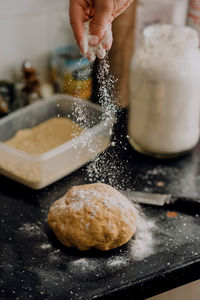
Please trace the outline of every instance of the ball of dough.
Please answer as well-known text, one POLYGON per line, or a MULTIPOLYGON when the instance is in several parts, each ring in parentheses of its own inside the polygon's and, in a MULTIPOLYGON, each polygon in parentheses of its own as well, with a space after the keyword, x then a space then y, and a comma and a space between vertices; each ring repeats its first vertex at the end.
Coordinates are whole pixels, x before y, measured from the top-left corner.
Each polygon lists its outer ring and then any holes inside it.
POLYGON ((136 216, 134 206, 120 192, 108 185, 99 183, 85 185, 72 187, 62 198, 54 202, 50 209, 48 216, 48 224, 62 244, 68 247, 76 247, 80 250, 87 250, 93 247, 104 251, 118 247, 124 244, 130 240, 134 234, 136 229, 136 216))

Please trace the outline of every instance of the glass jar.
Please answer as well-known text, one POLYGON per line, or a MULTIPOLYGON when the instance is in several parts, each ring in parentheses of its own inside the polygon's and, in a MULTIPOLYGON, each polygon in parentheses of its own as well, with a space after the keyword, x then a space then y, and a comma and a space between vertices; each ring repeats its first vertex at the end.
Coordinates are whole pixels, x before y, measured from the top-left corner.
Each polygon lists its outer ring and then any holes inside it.
POLYGON ((152 25, 145 29, 143 35, 143 47, 139 49, 134 54, 131 66, 131 97, 129 103, 129 114, 128 129, 130 142, 134 149, 148 155, 163 158, 168 158, 182 154, 190 150, 198 143, 200 130, 199 128, 200 112, 200 51, 198 47, 199 43, 198 33, 194 29, 184 26, 162 25, 152 25))
POLYGON ((88 100, 91 99, 92 93, 92 66, 88 59, 84 57, 80 54, 80 51, 77 46, 72 45, 69 46, 58 48, 52 56, 51 61, 51 79, 55 88, 55 92, 63 92, 71 95, 75 97, 88 100))

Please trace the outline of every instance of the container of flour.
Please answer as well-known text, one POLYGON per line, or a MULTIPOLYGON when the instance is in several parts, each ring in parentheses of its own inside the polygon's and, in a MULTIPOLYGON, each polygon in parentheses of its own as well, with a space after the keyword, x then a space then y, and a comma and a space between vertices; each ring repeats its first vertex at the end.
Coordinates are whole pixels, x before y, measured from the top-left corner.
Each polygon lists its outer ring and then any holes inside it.
POLYGON ((110 138, 112 130, 113 121, 112 117, 106 120, 104 119, 102 109, 98 106, 89 102, 74 98, 68 95, 56 95, 49 99, 37 102, 19 110, 0 120, 0 173, 33 189, 40 189, 48 185, 69 174, 85 164, 107 148, 110 143, 110 138), (36 125, 55 117, 66 117, 72 120, 83 128, 83 132, 79 135, 68 141, 42 154, 37 155, 33 155, 14 148, 4 143, 6 141, 13 137, 18 130, 35 127, 36 125))
POLYGON ((137 50, 133 57, 132 64, 131 95, 129 109, 129 140, 134 149, 144 154, 155 157, 162 158, 169 158, 182 155, 194 148, 198 142, 200 133, 199 127, 200 97, 200 87, 199 83, 200 75, 200 61, 199 38, 197 32, 192 28, 185 26, 178 26, 166 25, 151 25, 145 29, 143 35, 144 39, 143 43, 143 47, 137 50))

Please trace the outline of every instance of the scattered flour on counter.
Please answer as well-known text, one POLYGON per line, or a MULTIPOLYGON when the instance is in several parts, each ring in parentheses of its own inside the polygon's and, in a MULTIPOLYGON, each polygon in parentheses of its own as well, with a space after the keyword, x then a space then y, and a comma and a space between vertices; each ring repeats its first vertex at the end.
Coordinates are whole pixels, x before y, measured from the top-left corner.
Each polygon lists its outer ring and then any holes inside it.
POLYGON ((153 237, 153 234, 156 229, 155 221, 145 216, 141 210, 141 209, 137 208, 135 211, 136 215, 136 230, 135 237, 129 242, 130 244, 130 248, 129 250, 133 258, 137 260, 142 260, 146 257, 152 254, 154 250, 155 241, 153 237))
POLYGON ((52 248, 52 245, 50 244, 43 244, 39 246, 41 247, 40 248, 44 250, 52 248))
POLYGON ((81 258, 69 263, 68 268, 69 266, 69 270, 73 273, 78 271, 76 270, 80 270, 82 272, 91 272, 96 271, 99 266, 98 262, 96 260, 88 258, 81 258))
POLYGON ((107 266, 110 267, 120 267, 128 264, 128 259, 124 256, 114 256, 110 258, 109 258, 107 262, 107 266))
POLYGON ((81 258, 77 260, 72 263, 74 266, 80 266, 84 267, 89 266, 90 262, 90 260, 85 258, 81 258))
POLYGON ((60 249, 55 249, 57 250, 50 251, 48 254, 48 258, 51 263, 55 263, 56 261, 56 263, 62 261, 62 258, 60 249))
POLYGON ((28 235, 29 236, 38 236, 43 235, 43 232, 41 228, 41 224, 39 223, 40 224, 30 223, 24 223, 19 229, 19 231, 24 233, 28 235))
POLYGON ((91 274, 92 274, 97 277, 101 277, 106 275, 104 274, 108 272, 111 272, 116 269, 116 270, 127 265, 129 261, 127 257, 123 255, 115 256, 114 255, 102 261, 98 257, 94 258, 81 258, 69 263, 68 265, 70 274, 71 273, 78 273, 82 272, 87 273, 91 276, 91 274))

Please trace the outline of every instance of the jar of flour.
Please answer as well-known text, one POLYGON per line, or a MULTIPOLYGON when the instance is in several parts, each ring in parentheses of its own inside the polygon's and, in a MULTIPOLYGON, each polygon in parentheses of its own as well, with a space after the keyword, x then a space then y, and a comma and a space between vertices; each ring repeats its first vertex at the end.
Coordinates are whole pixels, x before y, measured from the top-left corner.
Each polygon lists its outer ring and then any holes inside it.
POLYGON ((129 108, 129 116, 128 129, 130 142, 134 149, 148 155, 163 158, 167 158, 179 155, 184 153, 191 149, 198 143, 200 131, 199 127, 200 121, 200 55, 198 34, 194 29, 187 27, 168 25, 152 25, 145 29, 143 35, 143 47, 137 50, 133 57, 131 68, 131 94, 129 108))

